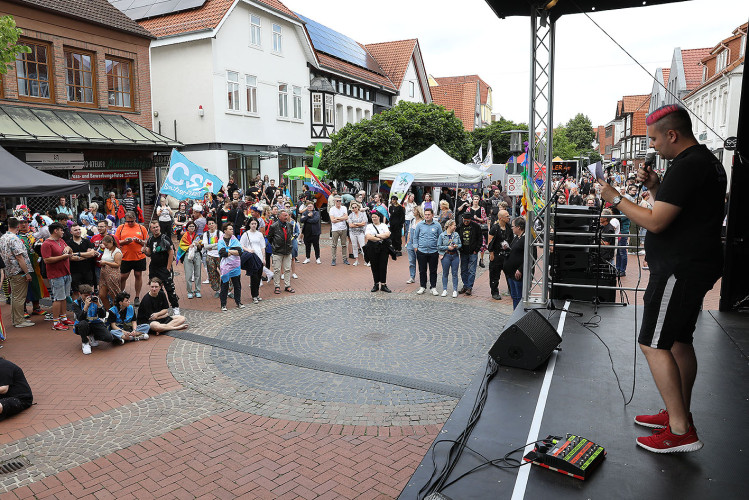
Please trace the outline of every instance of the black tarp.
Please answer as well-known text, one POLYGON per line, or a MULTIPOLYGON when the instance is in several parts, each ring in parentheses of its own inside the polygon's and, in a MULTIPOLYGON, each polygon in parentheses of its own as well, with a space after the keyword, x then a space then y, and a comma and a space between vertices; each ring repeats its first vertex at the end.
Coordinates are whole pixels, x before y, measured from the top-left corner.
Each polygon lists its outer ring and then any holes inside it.
MULTIPOLYGON (((592 13, 600 11, 647 6, 661 4, 681 2, 686 0, 649 0, 645 2, 641 0, 619 0, 615 1, 587 0, 559 0, 554 6, 549 8, 549 12, 552 18, 556 19, 565 14, 592 13)), ((531 6, 541 6, 550 4, 550 0, 485 0, 499 18, 514 16, 531 16, 531 6)))
POLYGON ((57 196, 75 193, 88 192, 89 186, 87 182, 69 180, 54 176, 30 166, 0 147, 0 196, 21 196, 30 197, 57 196))

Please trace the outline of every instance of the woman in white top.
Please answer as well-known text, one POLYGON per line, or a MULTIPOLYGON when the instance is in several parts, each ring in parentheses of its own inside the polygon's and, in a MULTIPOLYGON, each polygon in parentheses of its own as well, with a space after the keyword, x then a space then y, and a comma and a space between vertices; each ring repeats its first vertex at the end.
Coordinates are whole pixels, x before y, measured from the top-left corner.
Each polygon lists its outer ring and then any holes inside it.
POLYGON ((374 292, 381 290, 387 293, 391 292, 386 283, 388 259, 389 255, 385 240, 390 237, 390 232, 386 224, 381 221, 381 215, 375 210, 371 211, 372 223, 366 226, 365 234, 367 253, 374 281, 374 285, 371 291, 374 292))
POLYGON ((264 263, 266 250, 265 236, 258 230, 258 221, 255 217, 248 219, 246 229, 240 240, 240 244, 243 250, 254 254, 260 259, 261 264, 257 273, 250 275, 250 280, 251 294, 253 299, 253 303, 256 304, 261 300, 259 297, 259 290, 263 269, 262 263, 264 263))
POLYGON ((365 228, 367 224, 367 215, 362 211, 358 202, 354 201, 350 203, 350 209, 351 211, 348 215, 348 220, 349 234, 352 244, 352 253, 354 256, 353 266, 358 266, 358 258, 360 250, 363 251, 365 243, 365 228))
POLYGON ((166 197, 162 196, 160 199, 160 205, 156 208, 156 212, 158 217, 158 221, 161 229, 161 233, 166 235, 171 239, 173 223, 172 209, 168 206, 166 197))
POLYGON ((413 209, 418 206, 414 199, 414 193, 408 193, 406 197, 406 202, 404 206, 406 216, 405 214, 404 234, 408 235, 411 222, 414 217, 413 213, 413 209))
POLYGON ((102 240, 104 251, 100 260, 101 269, 99 287, 99 295, 102 305, 105 309, 109 309, 110 305, 109 296, 116 297, 121 290, 120 271, 120 266, 122 259, 122 252, 117 246, 114 237, 110 235, 105 235, 102 240))

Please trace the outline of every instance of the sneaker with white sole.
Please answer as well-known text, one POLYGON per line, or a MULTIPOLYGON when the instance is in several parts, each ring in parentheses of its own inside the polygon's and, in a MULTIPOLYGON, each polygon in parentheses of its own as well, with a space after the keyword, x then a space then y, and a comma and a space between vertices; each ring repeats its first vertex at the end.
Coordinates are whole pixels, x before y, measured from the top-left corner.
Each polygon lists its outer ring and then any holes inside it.
MULTIPOLYGON (((63 323, 58 321, 53 324, 52 328, 53 330, 66 331, 69 329, 68 326, 63 323)), ((21 325, 27 326, 29 325, 24 325, 23 322, 21 325)))
POLYGON ((446 289, 441 293, 441 297, 446 297, 448 293, 446 289))
POLYGON ((91 346, 87 343, 83 344, 82 345, 82 351, 84 355, 90 355, 92 351, 91 350, 91 346))
POLYGON ((254 297, 253 300, 253 304, 259 304, 259 299, 258 297, 254 297))
POLYGON ((311 261, 309 260, 311 259, 307 258, 301 263, 303 264, 307 264, 311 261))
POLYGON ((195 294, 195 298, 202 298, 202 296, 200 292, 196 292, 195 294))
POLYGON ((228 310, 226 306, 222 306, 221 309, 222 312, 227 312, 228 310))
POLYGON ((187 293, 187 297, 188 299, 192 299, 193 297, 193 293, 187 293))
POLYGON ((411 284, 415 282, 414 278, 408 278, 410 279, 406 281, 407 284, 411 284))
POLYGON ((424 287, 420 287, 417 291, 417 292, 415 293, 420 295, 424 293, 426 289, 424 287))
POLYGON ((371 267, 371 263, 366 263, 366 267, 371 267))
POLYGON ((237 305, 237 308, 240 309, 244 309, 245 307, 245 305, 241 303, 237 305))
POLYGON ((651 436, 637 437, 636 444, 641 447, 655 453, 665 453, 688 452, 696 451, 702 448, 703 444, 699 439, 693 425, 690 425, 686 433, 682 435, 674 434, 669 426, 661 430, 655 430, 651 436))
POLYGON ((206 280, 202 281, 202 284, 210 284, 210 282, 207 278, 206 280))
POLYGON ((99 346, 99 342, 93 336, 89 335, 88 337, 89 341, 89 345, 92 347, 97 347, 99 346))
POLYGON ((321 264, 321 260, 318 258, 317 260, 316 258, 316 263, 319 264, 321 264))
MULTIPOLYGON (((14 325, 15 328, 21 328, 30 327, 34 326, 34 323, 29 321, 26 321, 25 319, 25 321, 17 325, 14 325)), ((64 328, 67 329, 67 328, 68 327, 64 328)))
POLYGON ((53 314, 48 312, 44 314, 44 320, 47 321, 55 321, 56 319, 53 314))
POLYGON ((174 307, 173 310, 173 315, 180 315, 180 308, 178 307, 174 307))
POLYGON ((295 279, 299 279, 298 275, 296 273, 292 273, 292 278, 295 279))
POLYGON ((458 297, 458 293, 457 291, 453 291, 452 296, 453 298, 457 298, 458 297))
POLYGON ((431 291, 432 291, 432 295, 437 296, 439 295, 439 293, 436 288, 432 288, 431 291))
POLYGON ((358 264, 358 260, 355 260, 352 265, 354 266, 358 266, 359 262, 358 264))

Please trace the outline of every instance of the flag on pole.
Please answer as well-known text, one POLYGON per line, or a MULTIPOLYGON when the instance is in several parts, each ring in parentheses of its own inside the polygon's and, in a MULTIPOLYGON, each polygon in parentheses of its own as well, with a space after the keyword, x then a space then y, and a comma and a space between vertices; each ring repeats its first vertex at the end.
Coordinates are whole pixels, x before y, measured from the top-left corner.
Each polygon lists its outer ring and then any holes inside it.
POLYGON ((404 197, 411 185, 414 179, 413 174, 405 172, 398 175, 392 185, 390 192, 390 197, 397 196, 398 200, 398 203, 402 203, 404 197))
POLYGON ((477 153, 472 159, 472 163, 475 164, 480 164, 482 160, 483 155, 482 152, 482 146, 481 144, 479 150, 477 153))
POLYGON ((309 167, 305 165, 305 184, 309 186, 311 191, 322 194, 325 198, 329 197, 331 193, 327 188, 317 177, 310 169, 309 167))
POLYGON ((319 168, 319 164, 321 160, 323 145, 320 141, 316 145, 314 153, 313 162, 313 168, 319 168))
POLYGON ((487 154, 482 163, 480 167, 481 172, 482 171, 486 171, 493 163, 493 155, 491 143, 491 139, 488 142, 487 154))
POLYGON ((191 161, 175 149, 173 149, 171 155, 169 172, 160 189, 160 193, 166 195, 170 195, 179 200, 192 199, 203 199, 205 194, 209 193, 212 195, 218 193, 223 184, 220 178, 214 175, 210 174, 204 169, 191 161))

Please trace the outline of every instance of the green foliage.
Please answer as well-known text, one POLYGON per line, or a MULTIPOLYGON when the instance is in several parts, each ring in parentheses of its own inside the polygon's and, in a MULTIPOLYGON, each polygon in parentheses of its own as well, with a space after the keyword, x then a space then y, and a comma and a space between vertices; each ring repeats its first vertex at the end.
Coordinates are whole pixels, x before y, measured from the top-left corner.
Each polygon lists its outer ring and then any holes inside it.
MULTIPOLYGON (((483 146, 483 153, 485 157, 487 153, 486 149, 488 145, 488 141, 491 139, 494 163, 504 163, 511 157, 510 146, 510 134, 502 132, 513 130, 528 130, 527 124, 518 124, 503 118, 486 127, 476 129, 469 133, 471 144, 470 150, 471 156, 477 152, 480 146, 483 146)), ((524 134, 524 141, 528 138, 527 134, 524 134)))
POLYGON ((349 124, 336 133, 332 135, 330 144, 325 145, 322 154, 320 168, 327 171, 329 178, 338 180, 369 179, 377 176, 380 170, 403 160, 402 150, 404 141, 394 128, 383 118, 381 113, 368 120, 364 120, 356 124, 349 124))
POLYGON ((30 53, 31 49, 27 46, 17 44, 19 38, 23 31, 17 28, 13 16, 7 15, 0 17, 0 74, 6 74, 15 62, 18 53, 30 53))
MULTIPOLYGON (((402 101, 395 107, 355 124, 349 124, 331 136, 331 143, 324 146, 320 167, 328 172, 329 177, 336 180, 369 179, 376 177, 381 169, 385 168, 418 154, 435 144, 458 161, 465 162, 471 157, 468 135, 463 128, 462 122, 455 117, 454 113, 434 104, 413 103, 402 101)), ((314 151, 313 145, 307 151, 314 151)))
POLYGON ((581 113, 578 113, 576 116, 568 121, 565 127, 567 131, 567 135, 569 139, 574 145, 579 152, 584 152, 588 151, 592 148, 591 144, 595 138, 595 133, 592 127, 592 124, 589 118, 581 113))
POLYGON ((559 126, 553 130, 553 157, 559 157, 565 160, 571 160, 578 155, 578 151, 574 143, 571 142, 566 127, 562 126, 559 126))

